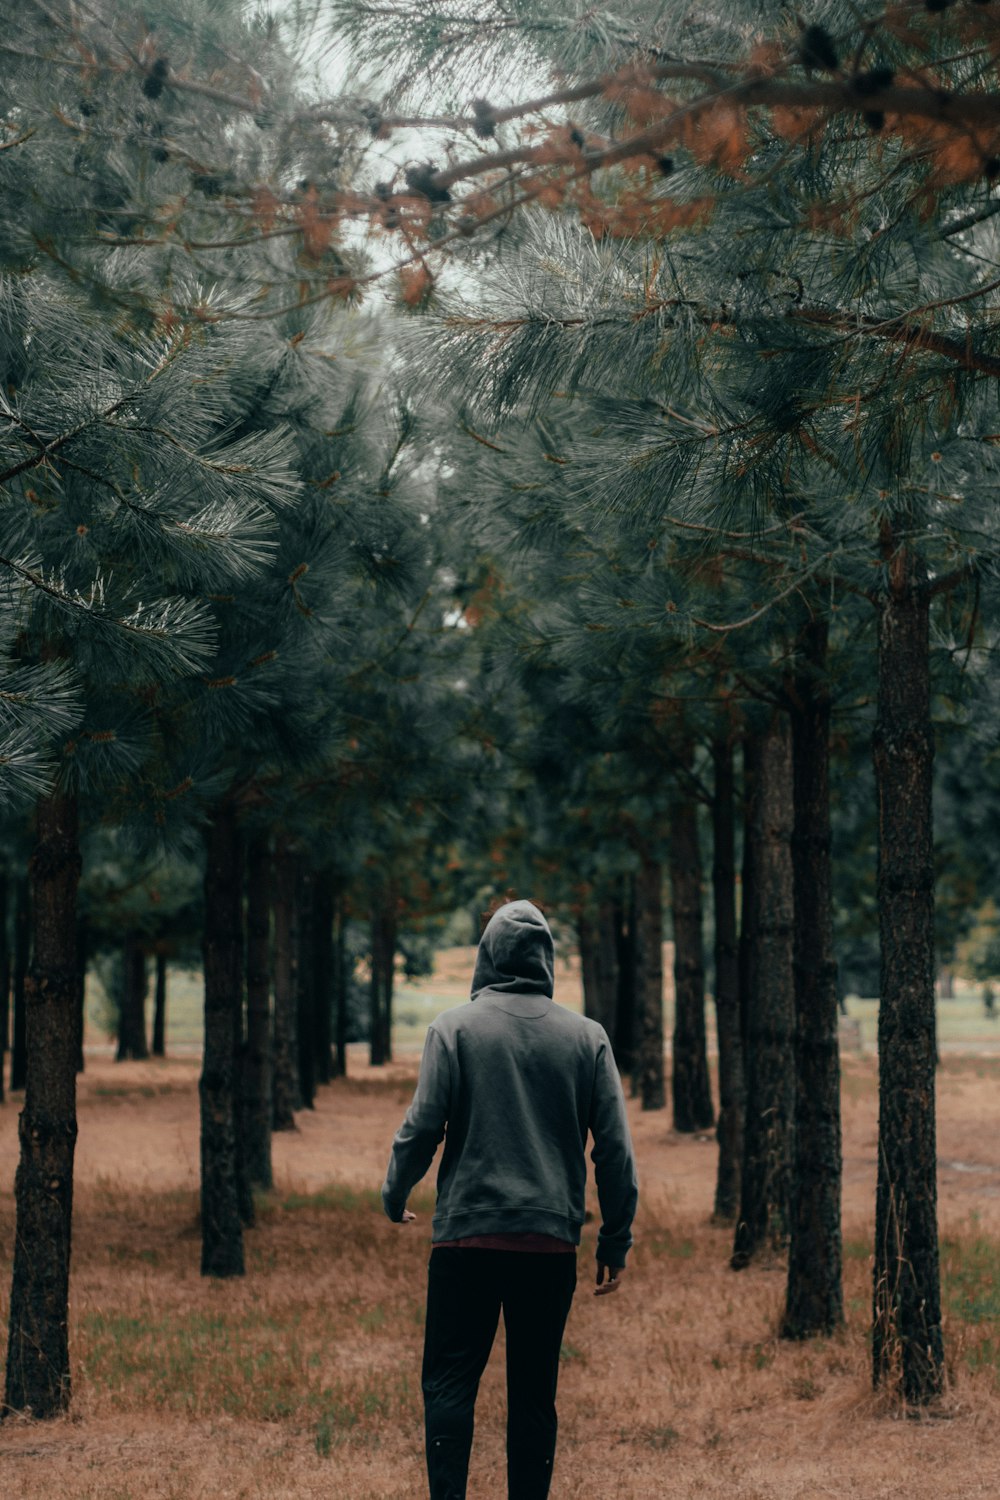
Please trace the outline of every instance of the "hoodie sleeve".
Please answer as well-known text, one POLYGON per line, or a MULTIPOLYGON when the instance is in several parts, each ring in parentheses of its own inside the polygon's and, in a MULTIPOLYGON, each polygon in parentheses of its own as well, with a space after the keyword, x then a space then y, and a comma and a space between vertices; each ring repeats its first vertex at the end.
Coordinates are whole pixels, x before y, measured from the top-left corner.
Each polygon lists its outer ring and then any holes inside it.
POLYGON ((591 1157, 594 1164, 599 1203, 602 1219, 596 1253, 598 1261, 613 1267, 623 1267, 632 1242, 631 1227, 637 1204, 638 1191, 634 1157, 621 1083, 610 1042, 602 1027, 599 1036, 589 1127, 594 1141, 591 1157))
POLYGON ((450 1071, 447 1053, 443 1040, 433 1025, 427 1031, 415 1095, 394 1140, 382 1196, 385 1212, 392 1221, 400 1222, 410 1191, 427 1171, 445 1131, 450 1101, 450 1071))

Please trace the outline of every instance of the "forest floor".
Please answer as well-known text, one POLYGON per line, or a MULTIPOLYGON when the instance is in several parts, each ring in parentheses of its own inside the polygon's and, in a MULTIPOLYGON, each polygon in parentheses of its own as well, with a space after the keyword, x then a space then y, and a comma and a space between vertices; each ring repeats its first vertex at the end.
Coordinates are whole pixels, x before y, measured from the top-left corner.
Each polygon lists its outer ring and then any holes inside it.
MULTIPOLYGON (((390 1141, 412 1090, 417 1058, 411 1054, 377 1073, 352 1054, 352 1077, 324 1088, 296 1132, 275 1137, 276 1190, 260 1200, 257 1226, 246 1233, 247 1276, 218 1284, 199 1277, 197 1058, 122 1064, 92 1053, 80 1085, 71 1321, 74 1395, 71 1417, 42 1425, 10 1420, 0 1428, 0 1500, 420 1500, 423 1481, 419 1376, 423 1296, 432 1199, 426 1187, 413 1200, 419 1220, 405 1229, 383 1220, 377 1196, 390 1141)), ((844 1058, 845 1331, 834 1338, 793 1346, 776 1338, 785 1277, 779 1263, 730 1272, 730 1230, 710 1224, 716 1147, 711 1139, 675 1136, 667 1112, 643 1114, 630 1100, 643 1194, 628 1278, 612 1299, 590 1296, 595 1227, 585 1228, 579 1287, 565 1336, 560 1387, 560 1436, 552 1500, 896 1500, 997 1499, 1000 1487, 1000 1058, 946 1053, 939 1076, 940 1209, 950 1385, 938 1414, 906 1419, 874 1399, 869 1387, 867 1337, 876 1134, 875 1061, 868 1055, 844 1058)), ((503 1500, 504 1385, 499 1346, 481 1390, 469 1500, 503 1500)), ((17 1101, 1 1107, 0 1327, 5 1329, 12 1243, 17 1101)))

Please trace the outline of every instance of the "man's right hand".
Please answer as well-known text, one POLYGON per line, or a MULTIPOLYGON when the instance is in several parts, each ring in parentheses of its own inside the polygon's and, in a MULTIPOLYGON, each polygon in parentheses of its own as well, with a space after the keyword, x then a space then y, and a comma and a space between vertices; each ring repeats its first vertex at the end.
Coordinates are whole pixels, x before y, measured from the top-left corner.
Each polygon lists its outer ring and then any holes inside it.
POLYGON ((595 1296, 607 1295, 617 1291, 625 1274, 625 1267, 613 1267, 598 1261, 597 1268, 595 1296))

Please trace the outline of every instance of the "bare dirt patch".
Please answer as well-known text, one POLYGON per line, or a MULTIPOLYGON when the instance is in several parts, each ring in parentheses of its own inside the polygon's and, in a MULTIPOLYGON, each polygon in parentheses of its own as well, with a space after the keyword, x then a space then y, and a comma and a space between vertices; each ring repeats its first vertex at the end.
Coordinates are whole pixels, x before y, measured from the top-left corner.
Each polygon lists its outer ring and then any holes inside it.
MULTIPOLYGON (((418 1223, 404 1230, 380 1217, 377 1195, 391 1138, 412 1088, 416 1062, 409 1059, 376 1073, 352 1059, 356 1077, 321 1091, 316 1111, 299 1115, 300 1130, 275 1139, 277 1189, 260 1204, 259 1223, 248 1235, 248 1276, 240 1282, 208 1283, 198 1275, 196 1060, 120 1065, 93 1058, 81 1082, 72 1318, 75 1397, 72 1417, 42 1426, 11 1420, 0 1429, 1 1500, 206 1500, 415 1498, 425 1494, 420 1439, 419 1363, 431 1193, 417 1196, 418 1223)), ((867 1344, 876 1118, 874 1060, 849 1058, 844 1076, 846 1331, 835 1339, 797 1346, 775 1339, 785 1273, 779 1264, 729 1272, 730 1231, 710 1224, 715 1142, 672 1134, 668 1116, 631 1110, 644 1196, 629 1280, 613 1300, 589 1296, 594 1230, 588 1225, 580 1258, 580 1286, 565 1339, 560 1401, 561 1433, 553 1500, 722 1500, 823 1500, 998 1496, 1000 1485, 1000 1060, 946 1055, 940 1075, 940 1188, 951 1390, 940 1417, 904 1421, 879 1408, 868 1389, 867 1344)), ((503 1497, 504 1387, 498 1348, 481 1391, 470 1500, 503 1497)), ((0 1274, 6 1299, 13 1231, 12 1182, 16 1151, 16 1102, 0 1110, 5 1178, 0 1202, 0 1274)))

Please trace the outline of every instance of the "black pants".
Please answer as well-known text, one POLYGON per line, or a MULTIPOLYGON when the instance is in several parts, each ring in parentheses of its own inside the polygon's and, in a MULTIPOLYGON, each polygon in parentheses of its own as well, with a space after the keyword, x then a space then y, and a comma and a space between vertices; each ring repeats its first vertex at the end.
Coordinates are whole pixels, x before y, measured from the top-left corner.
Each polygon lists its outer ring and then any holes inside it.
POLYGON ((576 1285, 576 1254, 442 1248, 431 1251, 422 1381, 431 1500, 465 1500, 476 1396, 503 1309, 507 1346, 507 1443, 509 1500, 545 1500, 549 1493, 557 1430, 555 1400, 562 1335, 576 1285))

